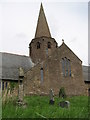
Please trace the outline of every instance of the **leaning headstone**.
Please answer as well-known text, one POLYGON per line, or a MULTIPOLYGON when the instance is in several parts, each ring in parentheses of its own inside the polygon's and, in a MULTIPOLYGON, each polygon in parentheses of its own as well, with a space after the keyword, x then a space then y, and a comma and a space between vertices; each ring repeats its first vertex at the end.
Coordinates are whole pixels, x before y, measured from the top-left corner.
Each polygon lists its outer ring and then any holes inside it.
POLYGON ((60 103, 59 101, 59 106, 63 108, 69 108, 70 106, 70 102, 68 101, 61 101, 60 103))
POLYGON ((54 100, 54 93, 52 89, 50 89, 50 99, 49 104, 53 105, 55 101, 54 100))

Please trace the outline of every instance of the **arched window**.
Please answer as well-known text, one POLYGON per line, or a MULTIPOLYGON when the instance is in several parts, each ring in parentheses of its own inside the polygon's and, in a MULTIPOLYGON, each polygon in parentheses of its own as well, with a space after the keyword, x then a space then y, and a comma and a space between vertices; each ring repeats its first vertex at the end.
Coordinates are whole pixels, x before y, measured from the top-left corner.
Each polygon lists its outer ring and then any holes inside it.
POLYGON ((68 66, 69 72, 69 76, 71 76, 71 66, 69 58, 68 61, 68 66))
POLYGON ((50 48, 51 48, 51 42, 48 42, 47 47, 50 48))
POLYGON ((37 42, 37 49, 40 49, 40 42, 37 42))
POLYGON ((68 75, 68 60, 65 56, 64 60, 65 64, 65 71, 67 77, 68 75))
POLYGON ((40 72, 41 70, 41 82, 43 82, 43 68, 41 68, 40 72))
POLYGON ((63 76, 65 76, 65 65, 63 57, 62 59, 62 68, 63 76))
POLYGON ((67 76, 65 77, 70 76, 71 76, 71 69, 70 60, 65 57, 66 58, 62 58, 62 68, 63 76, 67 76))

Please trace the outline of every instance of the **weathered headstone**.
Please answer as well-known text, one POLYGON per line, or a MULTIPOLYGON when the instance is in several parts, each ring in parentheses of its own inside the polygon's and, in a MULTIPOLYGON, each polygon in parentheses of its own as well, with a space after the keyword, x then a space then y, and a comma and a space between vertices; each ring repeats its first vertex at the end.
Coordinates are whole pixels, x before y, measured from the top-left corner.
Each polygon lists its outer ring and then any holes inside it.
POLYGON ((23 99, 24 94, 23 83, 22 83, 24 76, 24 72, 22 68, 20 66, 19 71, 19 78, 18 85, 19 83, 18 88, 18 103, 17 101, 18 105, 23 105, 24 104, 23 99))
POLYGON ((23 97, 24 93, 23 92, 23 84, 21 85, 19 85, 18 97, 18 101, 23 102, 23 97))
POLYGON ((70 106, 70 102, 68 101, 61 101, 60 103, 59 101, 59 106, 63 108, 69 108, 70 106))
POLYGON ((50 99, 49 104, 53 105, 55 101, 54 100, 54 93, 52 89, 50 89, 50 99))

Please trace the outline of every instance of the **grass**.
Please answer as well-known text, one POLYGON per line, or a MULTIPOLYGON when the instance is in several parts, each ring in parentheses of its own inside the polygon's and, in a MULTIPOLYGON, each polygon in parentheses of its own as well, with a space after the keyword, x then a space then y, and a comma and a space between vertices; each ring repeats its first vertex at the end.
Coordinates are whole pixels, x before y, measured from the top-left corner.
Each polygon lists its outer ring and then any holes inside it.
POLYGON ((0 120, 1 120, 2 116, 2 98, 0 93, 0 120))
POLYGON ((66 98, 66 100, 70 101, 70 108, 63 108, 59 107, 58 103, 59 103, 61 99, 57 97, 55 97, 55 104, 53 105, 49 105, 49 97, 47 96, 28 96, 24 98, 24 101, 27 102, 27 106, 26 108, 20 107, 15 104, 15 101, 11 101, 11 100, 9 101, 5 104, 3 104, 2 115, 3 118, 88 118, 88 97, 86 96, 78 96, 66 98))

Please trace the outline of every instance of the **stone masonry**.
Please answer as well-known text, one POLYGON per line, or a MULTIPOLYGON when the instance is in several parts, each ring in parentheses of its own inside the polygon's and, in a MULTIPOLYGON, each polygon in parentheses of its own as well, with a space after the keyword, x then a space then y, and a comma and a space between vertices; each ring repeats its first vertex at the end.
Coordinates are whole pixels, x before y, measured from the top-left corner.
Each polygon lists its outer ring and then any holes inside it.
POLYGON ((61 87, 64 87, 67 95, 71 96, 72 95, 85 95, 86 93, 86 87, 84 83, 82 71, 82 61, 69 49, 65 43, 61 43, 63 44, 58 48, 49 56, 41 63, 38 64, 25 74, 25 81, 24 85, 25 89, 25 93, 28 94, 32 93, 35 94, 40 94, 44 93, 45 94, 49 94, 49 90, 52 88, 53 89, 55 94, 58 94, 61 87), (71 62, 71 76, 63 76, 62 71, 62 66, 61 61, 63 57, 67 57, 71 62), (40 71, 43 66, 43 81, 41 84, 41 76, 40 71))
POLYGON ((61 87, 64 87, 65 89, 66 95, 72 96, 73 95, 86 95, 86 87, 83 79, 82 66, 82 62, 74 53, 64 42, 64 39, 61 46, 59 48, 55 39, 51 37, 51 33, 50 33, 49 29, 44 12, 42 4, 41 5, 41 6, 38 19, 37 26, 36 30, 35 37, 31 42, 29 45, 29 54, 32 60, 35 64, 29 71, 25 73, 24 80, 24 94, 26 95, 34 94, 45 95, 49 94, 49 90, 52 89, 54 90, 55 95, 59 94, 59 91, 61 87), (65 68, 65 67, 67 63, 64 61, 67 60, 69 65, 69 68, 65 68), (65 63, 65 64, 61 64, 63 60, 65 63), (64 67, 64 71, 63 69, 64 67))

